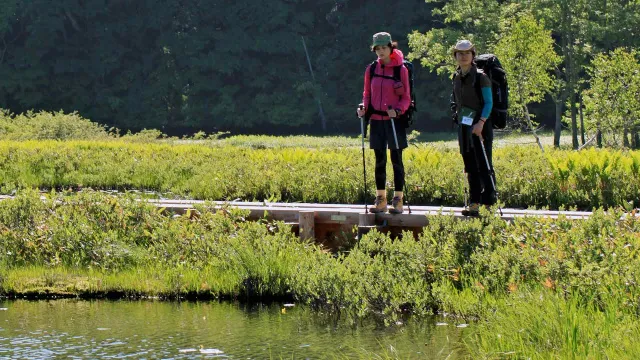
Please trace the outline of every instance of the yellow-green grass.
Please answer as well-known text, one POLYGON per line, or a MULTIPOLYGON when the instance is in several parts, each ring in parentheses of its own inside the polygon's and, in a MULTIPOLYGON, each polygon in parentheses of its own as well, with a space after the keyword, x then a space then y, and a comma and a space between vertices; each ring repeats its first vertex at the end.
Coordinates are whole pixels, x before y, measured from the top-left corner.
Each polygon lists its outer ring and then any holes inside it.
MULTIPOLYGON (((211 146, 199 144, 134 143, 125 141, 48 141, 0 142, 0 187, 5 194, 18 189, 33 188, 50 189, 81 188, 154 191, 182 197, 217 200, 266 200, 292 202, 343 203, 359 203, 363 202, 362 153, 356 148, 277 148, 257 149, 233 146, 211 146)), ((640 152, 598 149, 590 149, 579 152, 567 150, 549 150, 544 156, 534 145, 496 148, 494 154, 498 190, 505 205, 510 207, 567 208, 591 209, 599 207, 621 207, 629 209, 640 206, 640 182, 635 181, 640 175, 640 152)), ((424 145, 407 149, 404 156, 407 181, 407 198, 415 204, 450 205, 463 205, 466 180, 462 172, 462 160, 457 150, 424 145)), ((374 186, 372 151, 366 151, 368 199, 372 197, 374 186)), ((391 191, 392 170, 389 162, 387 189, 391 191)))

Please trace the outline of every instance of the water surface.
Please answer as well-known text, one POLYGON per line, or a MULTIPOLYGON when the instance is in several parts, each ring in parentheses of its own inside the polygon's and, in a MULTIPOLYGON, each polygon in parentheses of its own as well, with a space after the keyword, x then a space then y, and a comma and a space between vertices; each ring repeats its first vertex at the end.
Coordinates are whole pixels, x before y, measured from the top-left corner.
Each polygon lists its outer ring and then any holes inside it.
POLYGON ((249 305, 227 302, 198 302, 53 300, 49 301, 0 301, 0 359, 181 359, 204 358, 253 359, 347 359, 353 358, 452 359, 461 358, 462 348, 461 341, 467 329, 451 319, 438 318, 407 321, 385 327, 372 320, 367 320, 354 324, 349 320, 327 315, 298 305, 286 308, 284 304, 262 305, 249 305))

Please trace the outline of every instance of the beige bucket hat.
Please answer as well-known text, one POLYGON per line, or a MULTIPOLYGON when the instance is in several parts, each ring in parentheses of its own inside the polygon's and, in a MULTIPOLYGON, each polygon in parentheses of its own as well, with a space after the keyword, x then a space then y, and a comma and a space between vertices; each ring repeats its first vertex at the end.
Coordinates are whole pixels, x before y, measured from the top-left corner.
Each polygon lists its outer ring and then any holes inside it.
POLYGON ((475 46, 471 41, 464 39, 463 40, 459 40, 452 49, 452 53, 453 57, 455 57, 457 52, 460 51, 471 51, 474 57, 476 53, 476 49, 475 46))

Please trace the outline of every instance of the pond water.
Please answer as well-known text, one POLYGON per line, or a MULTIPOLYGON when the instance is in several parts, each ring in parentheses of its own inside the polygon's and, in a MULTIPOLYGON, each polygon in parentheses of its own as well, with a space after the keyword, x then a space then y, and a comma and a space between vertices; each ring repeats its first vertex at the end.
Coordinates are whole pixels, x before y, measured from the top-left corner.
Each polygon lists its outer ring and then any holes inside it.
POLYGON ((363 359, 375 358, 388 359, 460 359, 464 353, 462 341, 467 328, 450 318, 412 319, 385 327, 370 319, 354 323, 294 304, 249 305, 231 302, 192 302, 76 300, 45 301, 0 301, 0 359, 187 359, 198 358, 261 359, 363 359))

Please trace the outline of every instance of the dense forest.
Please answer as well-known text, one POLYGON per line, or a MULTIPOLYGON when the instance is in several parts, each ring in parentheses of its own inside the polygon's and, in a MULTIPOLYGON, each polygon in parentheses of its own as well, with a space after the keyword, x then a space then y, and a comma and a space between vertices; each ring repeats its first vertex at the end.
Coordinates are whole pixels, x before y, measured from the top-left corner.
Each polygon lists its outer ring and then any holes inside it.
MULTIPOLYGON (((345 126, 355 129, 359 126, 353 110, 361 98, 364 69, 374 58, 369 49, 372 34, 381 30, 391 31, 407 52, 407 33, 413 30, 425 31, 432 27, 431 8, 421 0, 404 1, 391 6, 381 1, 302 1, 158 0, 118 1, 96 0, 26 1, 3 2, 0 26, 0 106, 16 113, 31 109, 75 111, 95 121, 124 129, 159 128, 169 133, 220 130, 265 132, 270 131, 313 133, 344 131, 345 126), (320 116, 318 99, 321 103, 326 125, 320 116), (306 59, 306 45, 313 72, 306 59)), ((420 71, 420 93, 427 95, 438 79, 427 71, 420 71)), ((424 109, 442 99, 426 97, 421 100, 424 109)))
POLYGON ((531 0, 526 2, 489 0, 467 1, 404 0, 392 3, 378 0, 274 0, 267 2, 239 0, 59 0, 0 1, 0 106, 17 114, 31 109, 76 112, 94 121, 123 129, 157 128, 169 134, 221 131, 236 133, 344 133, 359 130, 354 108, 361 98, 364 69, 375 58, 369 50, 372 33, 387 30, 416 64, 416 91, 419 111, 416 129, 423 131, 443 131, 451 128, 447 110, 450 82, 447 72, 432 72, 443 65, 452 66, 451 59, 436 57, 433 49, 446 50, 460 36, 472 37, 483 51, 492 51, 511 26, 508 19, 518 19, 523 12, 531 13, 551 34, 560 60, 552 71, 561 85, 540 95, 531 111, 539 123, 553 129, 557 117, 567 114, 576 116, 581 92, 590 76, 585 69, 595 55, 618 46, 638 46, 638 1, 531 0))

